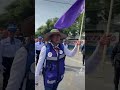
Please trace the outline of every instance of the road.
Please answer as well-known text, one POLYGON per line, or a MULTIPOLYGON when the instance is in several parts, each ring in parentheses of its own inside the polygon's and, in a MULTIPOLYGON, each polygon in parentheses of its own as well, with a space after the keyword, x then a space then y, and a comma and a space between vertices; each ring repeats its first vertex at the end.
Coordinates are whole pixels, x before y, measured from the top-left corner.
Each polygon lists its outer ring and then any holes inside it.
MULTIPOLYGON (((58 90, 85 90, 85 75, 84 70, 85 72, 85 68, 86 67, 82 66, 82 56, 79 52, 79 54, 77 54, 73 57, 66 57, 65 64, 66 62, 66 67, 65 65, 66 70, 64 78, 59 85, 58 90)), ((39 82, 39 86, 36 87, 36 90, 44 90, 44 88, 42 76, 40 76, 39 82)))

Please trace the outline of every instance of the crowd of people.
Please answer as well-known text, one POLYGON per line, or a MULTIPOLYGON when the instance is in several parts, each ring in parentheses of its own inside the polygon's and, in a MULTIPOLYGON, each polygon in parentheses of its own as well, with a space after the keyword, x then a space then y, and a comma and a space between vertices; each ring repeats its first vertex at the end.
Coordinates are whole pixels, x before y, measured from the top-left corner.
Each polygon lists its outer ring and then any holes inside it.
POLYGON ((21 27, 22 29, 24 25, 26 30, 30 30, 25 34, 25 32, 23 35, 22 31, 24 30, 19 29, 16 24, 16 23, 13 22, 9 23, 7 27, 2 29, 1 27, 0 32, 0 75, 2 76, 0 81, 2 85, 0 85, 0 90, 34 90, 35 84, 35 77, 34 72, 35 64, 34 66, 35 60, 35 48, 34 33, 34 18, 32 17, 26 19, 25 20, 23 23, 26 23, 21 27), (29 21, 30 26, 26 24, 29 21), (31 28, 32 26, 33 28, 31 28), (3 77, 3 81, 2 79, 3 77))
MULTIPOLYGON (((61 34, 59 31, 59 30, 54 29, 45 35, 45 38, 48 43, 41 48, 37 65, 35 73, 35 81, 36 85, 38 85, 39 77, 40 74, 43 74, 44 84, 45 90, 57 90, 57 88, 59 84, 62 80, 64 76, 65 69, 65 65, 64 60, 65 62, 65 57, 67 56, 71 57, 74 56, 77 51, 77 47, 80 46, 80 41, 77 42, 73 50, 69 50, 67 45, 61 42, 60 39, 65 39, 65 35, 61 34)), ((91 56, 86 60, 85 59, 85 42, 82 46, 81 44, 81 51, 83 55, 83 67, 85 64, 85 73, 87 74, 91 73, 95 70, 102 60, 104 48, 105 45, 109 46, 111 42, 112 35, 110 34, 106 35, 104 34, 98 42, 98 43, 95 50, 91 56)), ((119 41, 118 43, 114 48, 112 52, 111 58, 112 64, 113 65, 115 69, 114 78, 115 90, 118 90, 119 79, 120 75, 119 76, 120 66, 119 60, 120 58, 120 48, 119 41)), ((42 39, 43 41, 43 38, 42 39)))
MULTIPOLYGON (((45 90, 57 90, 57 88, 59 84, 62 80, 64 76, 65 72, 65 61, 64 63, 66 56, 67 56, 71 57, 75 55, 80 45, 80 41, 77 41, 73 50, 69 50, 68 46, 69 46, 66 42, 66 35, 62 33, 57 29, 53 29, 44 36, 44 38, 40 36, 36 38, 34 38, 34 33, 29 35, 26 38, 17 27, 16 25, 12 23, 13 24, 9 24, 7 28, 1 29, 0 30, 0 73, 3 77, 3 81, 2 90, 23 90, 23 88, 26 90, 31 90, 35 89, 35 85, 38 85, 39 77, 40 73, 44 74, 43 75, 44 83, 45 90)), ((109 36, 103 35, 98 43, 98 44, 95 50, 91 56, 86 60, 85 59, 85 44, 82 45, 81 50, 81 51, 83 55, 83 65, 85 65, 85 73, 88 74, 94 71, 102 59, 103 51, 105 45, 109 45, 110 43, 111 35, 107 35, 109 36)), ((114 48, 112 52, 111 59, 111 61, 115 71, 114 76, 115 90, 118 90, 119 79, 120 75, 120 39, 119 41, 114 48)))
POLYGON ((12 24, 8 25, 7 29, 4 29, 1 33, 0 48, 0 53, 1 51, 0 56, 1 66, 5 67, 1 69, 4 69, 3 76, 3 90, 5 90, 5 89, 7 85, 10 74, 10 70, 12 65, 12 63, 14 59, 16 51, 22 46, 22 41, 21 41, 18 39, 16 38, 19 37, 19 35, 16 37, 15 36, 17 35, 16 30, 17 32, 17 28, 16 25, 12 24))

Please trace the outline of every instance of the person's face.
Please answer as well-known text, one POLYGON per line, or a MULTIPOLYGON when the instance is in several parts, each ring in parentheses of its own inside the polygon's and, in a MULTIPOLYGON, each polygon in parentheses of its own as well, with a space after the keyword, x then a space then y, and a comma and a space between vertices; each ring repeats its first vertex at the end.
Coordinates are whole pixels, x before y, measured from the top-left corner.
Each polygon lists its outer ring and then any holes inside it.
POLYGON ((20 31, 18 31, 20 30, 16 31, 15 35, 16 33, 16 35, 20 35, 20 31))
POLYGON ((3 32, 4 31, 0 30, 0 36, 2 36, 3 32))
POLYGON ((2 34, 2 30, 0 30, 0 34, 2 34))
POLYGON ((25 42, 28 44, 31 43, 35 43, 35 40, 34 35, 30 35, 32 36, 27 37, 25 42))
POLYGON ((31 43, 35 43, 35 36, 33 35, 31 35, 30 38, 31 43))
POLYGON ((57 44, 60 43, 60 35, 58 34, 53 35, 51 36, 51 40, 52 42, 57 44))
POLYGON ((14 34, 16 33, 12 32, 8 32, 9 37, 14 37, 14 34))
POLYGON ((8 32, 9 31, 5 30, 3 32, 3 37, 8 37, 8 32))
POLYGON ((35 42, 38 42, 38 39, 36 37, 35 42))
POLYGON ((43 41, 41 40, 43 39, 38 39, 39 42, 43 41))

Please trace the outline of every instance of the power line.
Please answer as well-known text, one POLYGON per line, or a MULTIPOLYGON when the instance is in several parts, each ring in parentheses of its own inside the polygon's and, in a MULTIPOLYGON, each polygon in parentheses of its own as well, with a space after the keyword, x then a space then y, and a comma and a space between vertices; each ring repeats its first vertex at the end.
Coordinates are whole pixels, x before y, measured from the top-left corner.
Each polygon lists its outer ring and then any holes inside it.
POLYGON ((70 3, 66 3, 57 1, 49 0, 43 0, 45 1, 57 3, 64 4, 73 5, 70 3))

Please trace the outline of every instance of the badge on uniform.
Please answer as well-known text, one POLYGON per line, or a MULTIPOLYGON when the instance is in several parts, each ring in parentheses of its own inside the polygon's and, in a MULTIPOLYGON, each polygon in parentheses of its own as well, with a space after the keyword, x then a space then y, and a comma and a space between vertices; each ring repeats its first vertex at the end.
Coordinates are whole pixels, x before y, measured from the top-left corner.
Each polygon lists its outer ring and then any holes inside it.
POLYGON ((52 52, 49 52, 48 55, 48 57, 52 57, 52 52))
POLYGON ((63 51, 61 50, 58 52, 61 54, 63 54, 63 51))

